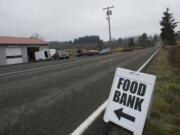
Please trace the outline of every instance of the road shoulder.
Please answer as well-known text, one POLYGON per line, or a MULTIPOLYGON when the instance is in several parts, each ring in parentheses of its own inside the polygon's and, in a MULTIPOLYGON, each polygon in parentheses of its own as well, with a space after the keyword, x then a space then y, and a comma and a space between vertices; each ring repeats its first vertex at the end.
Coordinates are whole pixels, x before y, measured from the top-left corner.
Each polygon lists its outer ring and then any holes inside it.
POLYGON ((157 76, 157 80, 153 100, 151 112, 150 119, 147 120, 144 131, 144 135, 153 135, 151 134, 158 135, 174 135, 180 133, 180 107, 179 109, 180 103, 180 79, 179 75, 175 73, 175 67, 170 63, 169 58, 169 54, 167 50, 161 49, 161 50, 157 59, 158 60, 148 68, 147 72, 151 74, 155 74, 157 76))

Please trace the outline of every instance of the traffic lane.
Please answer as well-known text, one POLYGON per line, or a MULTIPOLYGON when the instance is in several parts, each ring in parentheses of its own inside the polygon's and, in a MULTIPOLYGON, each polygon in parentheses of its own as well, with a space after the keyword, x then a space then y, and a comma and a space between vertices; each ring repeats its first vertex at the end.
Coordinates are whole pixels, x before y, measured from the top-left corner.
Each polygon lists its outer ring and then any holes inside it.
MULTIPOLYGON (((22 114, 24 114, 24 112, 21 112, 22 108, 28 109, 29 107, 21 106, 23 107, 17 108, 15 109, 17 110, 9 110, 10 115, 3 116, 6 118, 6 121, 9 121, 14 125, 18 127, 14 129, 20 129, 20 131, 12 131, 18 133, 18 134, 22 134, 20 133, 21 131, 23 135, 24 131, 22 127, 24 126, 21 125, 20 127, 18 124, 14 124, 16 123, 16 119, 15 121, 14 118, 11 118, 12 115, 14 117, 15 115, 15 118, 18 117, 18 114, 13 113, 16 112, 21 113, 21 117, 19 120, 20 121, 24 121, 25 118, 22 117, 23 116, 22 114), (12 119, 14 120, 11 120, 12 119)), ((30 123, 31 126, 28 126, 28 129, 31 129, 30 127, 34 127, 34 128, 31 130, 35 131, 37 131, 33 129, 36 129, 37 129, 37 128, 33 126, 35 126, 37 121, 38 124, 39 117, 40 118, 44 116, 42 115, 38 116, 38 119, 36 118, 34 118, 38 120, 36 120, 31 123, 31 121, 32 118, 29 119, 31 120, 26 120, 25 121, 25 125, 28 125, 29 121, 30 121, 31 125, 30 123)), ((62 113, 63 112, 64 112, 63 110, 65 110, 63 106, 64 106, 65 101, 62 100, 62 103, 64 103, 59 105, 59 109, 62 109, 62 113)), ((10 128, 7 126, 6 125, 7 129, 5 128, 4 128, 4 132, 10 134, 11 130, 11 128, 10 128)), ((82 85, 77 82, 76 85, 76 89, 78 85, 82 85)), ((0 125, 2 126, 4 124, 8 124, 6 123, 1 123, 0 125)), ((27 113, 31 113, 28 111, 26 111, 26 113, 25 117, 27 114, 27 113)), ((41 122, 43 120, 47 120, 43 118, 42 119, 42 120, 40 119, 41 122)), ((54 110, 53 112, 57 109, 51 109, 49 110, 54 110)), ((70 89, 71 88, 67 88, 66 90, 70 89)), ((43 106, 41 102, 41 107, 43 106)), ((65 111, 66 113, 64 114, 67 114, 67 111, 65 111)), ((57 95, 59 94, 61 93, 57 93, 57 95)), ((52 97, 53 99, 56 97, 52 97)), ((30 133, 31 135, 31 131, 29 131, 30 133)), ((52 86, 51 91, 53 88, 52 86)), ((33 111, 36 110, 35 108, 33 111)), ((88 79, 87 83, 89 81, 88 79)), ((85 83, 84 80, 83 83, 85 83)), ((3 129, 1 130, 2 132, 3 130, 3 129)), ((50 97, 53 95, 49 96, 50 97)), ((44 96, 43 98, 45 99, 44 96)), ((50 102, 49 100, 48 103, 50 102)), ((35 117, 34 114, 33 116, 35 117)), ((56 127, 54 124, 53 125, 56 127)), ((38 130, 37 133, 39 130, 39 128, 38 130)), ((74 75, 73 77, 75 77, 74 75)), ((67 92, 66 94, 68 94, 67 92)), ((51 116, 50 114, 49 116, 51 116)), ((53 119, 52 117, 51 119, 53 119)), ((4 112, 5 114, 5 111, 4 112)), ((49 122, 49 119, 48 120, 49 122)), ((34 135, 34 132, 33 133, 34 135)))
MULTIPOLYGON (((25 130, 29 134, 36 134, 34 133, 43 134, 51 134, 55 129, 54 135, 58 132, 65 134, 69 131, 69 127, 73 127, 71 129, 76 127, 71 125, 75 124, 76 125, 80 123, 79 120, 84 120, 87 116, 87 112, 91 112, 95 110, 97 106, 95 107, 93 106, 101 104, 107 95, 105 91, 101 91, 111 85, 111 81, 105 82, 110 78, 112 78, 116 66, 111 66, 118 63, 115 61, 109 61, 109 63, 99 64, 95 63, 95 65, 91 64, 80 69, 81 70, 77 69, 78 73, 70 76, 75 79, 68 81, 74 86, 70 87, 64 87, 64 94, 62 93, 63 89, 59 89, 63 86, 57 82, 56 87, 52 87, 48 90, 52 92, 54 88, 60 88, 51 94, 45 97, 38 99, 39 102, 35 102, 18 107, 15 109, 12 108, 7 111, 9 112, 3 111, 10 114, 8 115, 4 115, 5 121, 12 123, 5 126, 1 131, 4 131, 4 133, 11 133, 24 134, 25 130), (104 71, 93 74, 94 71, 97 71, 93 68, 97 65, 101 65, 99 69, 104 69, 104 71), (88 74, 82 78, 78 78, 81 74, 82 71, 88 74), (90 95, 94 95, 94 97, 89 99, 90 95), (87 72, 83 71, 83 68, 87 69, 87 72), (84 110, 82 106, 86 106, 89 108, 84 108, 84 110), (81 118, 76 119, 79 114, 81 118), (49 131, 44 130, 43 126, 49 131), (67 104, 73 104, 68 107, 67 104), (85 113, 81 114, 83 109, 85 113), (64 125, 63 129, 58 128, 63 127, 61 126, 64 125), (96 88, 93 88, 92 84, 96 84, 93 86, 96 88), (74 83, 72 82, 75 80, 77 81, 74 83), (99 80, 105 81, 104 83, 99 80), (86 102, 87 106, 83 103, 86 102), (89 77, 89 80, 85 79, 89 77), (87 103, 92 103, 93 104, 87 104, 87 103), (105 75, 107 77, 102 77, 105 75), (66 126, 66 124, 70 126, 66 126), (57 128, 56 126, 57 123, 57 128)), ((131 59, 126 61, 128 63, 127 61, 131 62, 135 60, 131 59)), ((5 124, 1 120, 1 125, 5 124)), ((133 55, 134 59, 137 54, 133 55)))
MULTIPOLYGON (((53 65, 57 65, 71 62, 76 61, 87 59, 95 58, 93 59, 95 59, 99 57, 103 57, 99 55, 95 55, 91 56, 87 56, 79 57, 75 57, 67 59, 61 60, 54 60, 40 61, 38 62, 24 63, 10 65, 6 65, 0 66, 0 74, 15 72, 27 70, 30 70, 36 68, 44 67, 53 65)), ((110 55, 112 55, 111 53, 110 55)), ((105 54, 104 56, 106 56, 105 54)))
POLYGON ((0 74, 5 73, 14 72, 19 71, 26 70, 34 68, 37 68, 50 65, 59 64, 68 62, 72 62, 72 61, 84 59, 86 57, 74 57, 76 58, 72 58, 63 60, 56 60, 40 61, 38 62, 24 63, 10 65, 6 65, 0 66, 0 74))

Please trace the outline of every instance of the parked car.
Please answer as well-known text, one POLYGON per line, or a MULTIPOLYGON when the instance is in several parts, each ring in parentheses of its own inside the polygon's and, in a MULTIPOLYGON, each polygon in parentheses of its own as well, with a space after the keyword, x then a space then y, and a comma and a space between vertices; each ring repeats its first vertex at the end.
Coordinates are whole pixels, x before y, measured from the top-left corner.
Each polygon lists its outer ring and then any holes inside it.
POLYGON ((88 51, 92 54, 90 55, 96 55, 100 52, 97 50, 90 50, 88 51))
POLYGON ((108 54, 111 53, 111 49, 109 48, 105 49, 104 49, 99 52, 100 55, 108 54))
POLYGON ((92 54, 87 50, 82 50, 81 54, 83 55, 81 56, 91 56, 92 54))
POLYGON ((69 59, 69 53, 64 51, 65 50, 57 50, 56 54, 58 59, 60 60, 63 59, 69 59))
POLYGON ((91 56, 93 54, 89 51, 84 49, 83 50, 79 49, 77 51, 77 55, 78 57, 83 56, 91 56))

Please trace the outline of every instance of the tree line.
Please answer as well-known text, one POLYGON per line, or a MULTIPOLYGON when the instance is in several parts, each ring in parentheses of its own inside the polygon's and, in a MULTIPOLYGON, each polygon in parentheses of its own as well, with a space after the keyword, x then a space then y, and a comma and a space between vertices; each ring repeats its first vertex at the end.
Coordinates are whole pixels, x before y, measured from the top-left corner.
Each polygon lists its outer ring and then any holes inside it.
POLYGON ((112 46, 113 48, 122 47, 132 47, 137 46, 146 47, 155 45, 156 42, 160 39, 159 35, 148 36, 146 33, 143 33, 142 35, 134 37, 121 38, 115 39, 112 40, 111 43, 107 41, 104 41, 100 39, 100 36, 94 35, 90 36, 86 36, 77 38, 72 41, 66 41, 62 42, 56 41, 51 41, 50 44, 50 48, 63 49, 68 49, 72 48, 73 49, 78 48, 95 49, 101 49, 106 48, 112 46))

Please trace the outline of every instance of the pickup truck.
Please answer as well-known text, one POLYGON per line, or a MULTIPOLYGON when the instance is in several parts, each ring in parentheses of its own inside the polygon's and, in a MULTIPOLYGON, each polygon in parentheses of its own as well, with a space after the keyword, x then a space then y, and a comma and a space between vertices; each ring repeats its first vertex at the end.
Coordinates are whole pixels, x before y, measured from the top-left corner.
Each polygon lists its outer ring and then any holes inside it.
POLYGON ((57 50, 56 54, 57 52, 57 56, 59 60, 64 59, 69 59, 69 53, 64 51, 65 50, 57 50))

